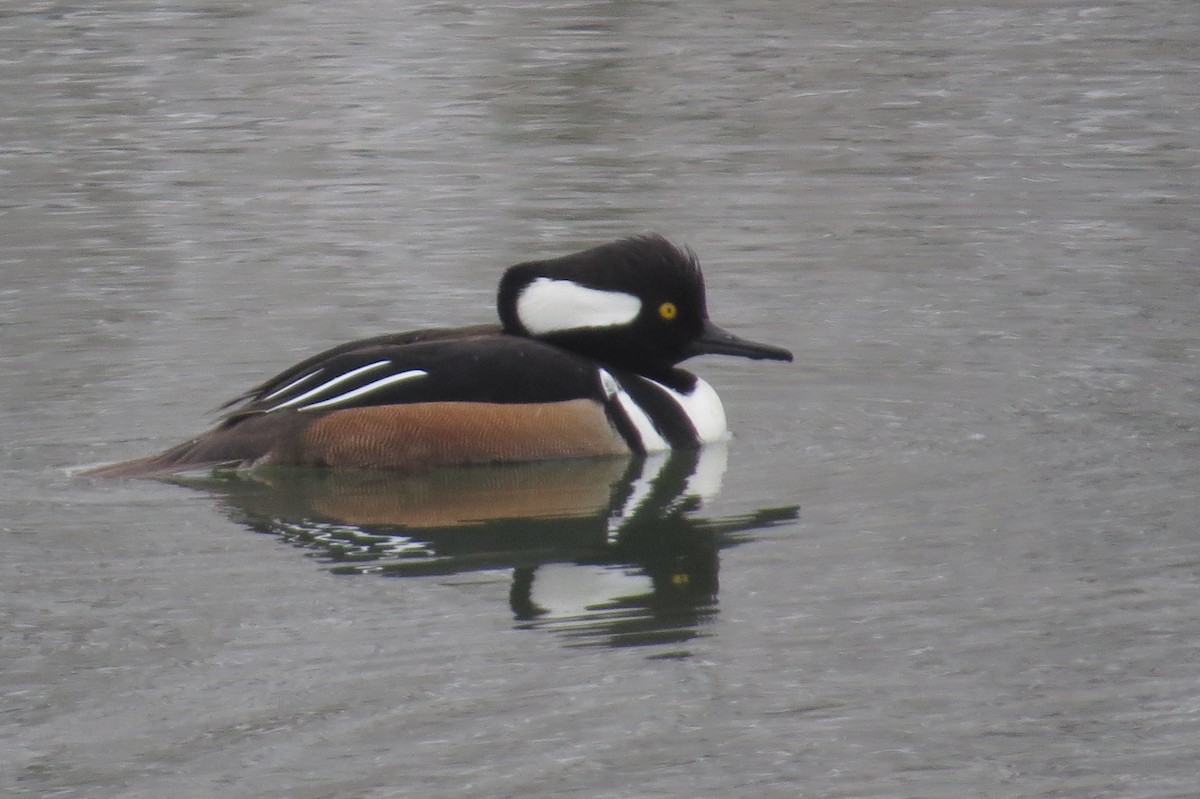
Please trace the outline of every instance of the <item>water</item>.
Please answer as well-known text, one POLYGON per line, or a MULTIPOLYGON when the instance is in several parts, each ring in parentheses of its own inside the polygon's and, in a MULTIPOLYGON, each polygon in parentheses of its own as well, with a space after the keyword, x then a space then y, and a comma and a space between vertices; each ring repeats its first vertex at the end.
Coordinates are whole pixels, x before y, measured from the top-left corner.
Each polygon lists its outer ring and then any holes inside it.
POLYGON ((167 5, 132 1, 93 6, 32 2, 0 12, 0 183, 0 537, 1 785, 12 796, 1166 797, 1195 795, 1199 649, 1200 267, 1196 259, 1200 110, 1200 13, 1192 2, 678 3, 401 4, 379 2, 167 5), (796 350, 793 366, 708 358, 694 365, 723 394, 735 436, 715 464, 607 462, 555 470, 556 492, 539 494, 537 468, 397 485, 291 481, 190 486, 75 480, 69 468, 152 452, 204 428, 203 411, 305 355, 353 337, 430 325, 488 321, 499 269, 648 229, 691 243, 706 264, 713 318, 738 333, 796 350))

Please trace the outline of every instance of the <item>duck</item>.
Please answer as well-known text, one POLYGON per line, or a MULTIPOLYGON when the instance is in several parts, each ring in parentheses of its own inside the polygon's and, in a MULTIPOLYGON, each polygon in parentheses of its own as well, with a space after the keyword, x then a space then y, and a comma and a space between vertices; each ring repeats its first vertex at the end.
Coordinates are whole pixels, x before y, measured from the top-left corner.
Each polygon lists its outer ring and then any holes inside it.
POLYGON ((209 431, 157 454, 103 466, 87 473, 99 477, 163 477, 187 472, 279 466, 404 470, 503 462, 647 454, 672 449, 698 448, 724 439, 729 434, 722 400, 710 384, 678 365, 687 359, 708 354, 791 362, 790 350, 740 338, 710 321, 701 266, 695 253, 655 233, 621 239, 557 258, 520 263, 504 270, 496 296, 500 324, 428 329, 382 335, 338 345, 299 362, 222 405, 223 418, 209 431))

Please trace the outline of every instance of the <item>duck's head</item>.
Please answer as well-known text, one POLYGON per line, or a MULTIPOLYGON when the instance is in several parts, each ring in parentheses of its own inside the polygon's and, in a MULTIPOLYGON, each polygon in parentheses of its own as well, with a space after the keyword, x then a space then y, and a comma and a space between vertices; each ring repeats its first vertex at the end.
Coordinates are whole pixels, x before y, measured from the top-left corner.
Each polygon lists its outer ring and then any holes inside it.
POLYGON ((690 357, 705 354, 722 354, 757 359, 792 361, 792 354, 784 349, 739 338, 712 323, 708 316, 702 272, 695 254, 655 234, 617 241, 556 259, 519 264, 508 269, 500 282, 497 308, 506 333, 535 338, 615 366, 654 377, 690 357))

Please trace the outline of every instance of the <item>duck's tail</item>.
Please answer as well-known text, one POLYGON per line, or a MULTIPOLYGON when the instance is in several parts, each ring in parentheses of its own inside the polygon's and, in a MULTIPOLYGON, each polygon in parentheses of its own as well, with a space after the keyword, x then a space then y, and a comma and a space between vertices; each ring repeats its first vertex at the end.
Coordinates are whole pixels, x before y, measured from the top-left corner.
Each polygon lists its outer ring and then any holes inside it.
POLYGON ((79 476, 109 478, 152 478, 187 472, 223 467, 232 468, 248 468, 265 462, 277 453, 281 440, 286 440, 285 433, 300 421, 294 414, 276 413, 231 418, 206 433, 157 454, 111 464, 81 472, 79 476))

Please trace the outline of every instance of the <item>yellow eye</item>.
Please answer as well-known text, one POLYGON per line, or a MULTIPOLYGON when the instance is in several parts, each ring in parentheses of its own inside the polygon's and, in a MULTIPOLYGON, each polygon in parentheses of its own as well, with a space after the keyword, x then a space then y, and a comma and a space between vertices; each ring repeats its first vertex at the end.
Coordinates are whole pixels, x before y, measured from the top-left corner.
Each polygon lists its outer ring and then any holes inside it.
POLYGON ((669 321, 675 319, 678 313, 677 306, 671 302, 664 302, 659 306, 658 311, 661 318, 669 321))

